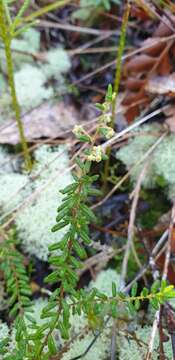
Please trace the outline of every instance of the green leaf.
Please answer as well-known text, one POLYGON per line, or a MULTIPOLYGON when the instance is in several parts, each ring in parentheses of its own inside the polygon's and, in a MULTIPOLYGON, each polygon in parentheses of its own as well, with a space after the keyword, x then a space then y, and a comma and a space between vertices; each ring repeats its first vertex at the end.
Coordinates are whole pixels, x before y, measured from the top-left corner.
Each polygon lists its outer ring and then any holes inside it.
POLYGON ((117 293, 117 290, 116 285, 113 281, 112 283, 112 296, 115 297, 116 297, 117 293))
POLYGON ((132 302, 129 301, 127 304, 127 305, 129 312, 132 316, 135 315, 135 308, 132 302))
POLYGON ((154 298, 150 300, 150 302, 153 308, 155 308, 157 311, 159 308, 159 303, 157 298, 154 298))
POLYGON ((162 286, 162 284, 160 282, 160 280, 157 280, 152 284, 151 289, 151 293, 155 293, 159 290, 160 286, 162 286))
POLYGON ((149 293, 148 289, 144 287, 141 293, 141 296, 146 297, 147 297, 149 293))
POLYGON ((75 137, 77 137, 79 141, 87 143, 91 143, 91 137, 87 135, 83 134, 81 135, 75 137))
POLYGON ((53 232, 55 232, 63 228, 69 224, 69 221, 63 221, 53 226, 51 230, 53 232))
POLYGON ((79 183, 75 183, 77 182, 74 183, 69 185, 59 192, 63 193, 61 194, 66 194, 76 190, 79 185, 79 183))
POLYGON ((50 336, 49 334, 48 339, 48 344, 47 342, 49 350, 51 355, 56 355, 57 351, 57 346, 56 348, 55 342, 51 334, 50 336))
POLYGON ((88 194, 92 196, 98 196, 99 197, 103 195, 101 194, 103 194, 101 190, 95 188, 89 187, 88 190, 88 194))
POLYGON ((66 340, 70 339, 69 338, 69 334, 68 330, 61 321, 60 323, 59 321, 58 327, 61 333, 62 338, 66 340))
POLYGON ((136 296, 138 287, 138 284, 135 282, 132 287, 131 290, 131 296, 134 297, 136 296))
POLYGON ((83 241, 86 245, 90 245, 91 244, 91 240, 85 231, 82 231, 80 227, 79 234, 80 236, 83 241))
POLYGON ((102 111, 104 111, 104 105, 100 103, 96 103, 95 105, 97 108, 98 109, 102 111))
POLYGON ((15 317, 16 316, 19 309, 20 304, 18 303, 16 303, 10 311, 9 313, 10 317, 15 317))
POLYGON ((110 85, 109 83, 106 96, 105 100, 106 98, 106 101, 112 101, 112 97, 113 91, 111 83, 110 85))
POLYGON ((138 311, 140 307, 140 300, 138 299, 136 299, 134 303, 135 310, 138 311))
POLYGON ((81 203, 80 208, 86 217, 93 222, 96 222, 97 221, 96 217, 93 212, 87 205, 83 204, 82 205, 81 203))
POLYGON ((70 237, 70 232, 67 232, 63 237, 61 241, 58 242, 60 243, 56 243, 49 246, 49 251, 54 251, 59 249, 64 250, 70 237))
POLYGON ((85 249, 79 245, 81 244, 78 243, 78 241, 74 241, 73 243, 73 247, 77 254, 80 258, 81 259, 85 259, 87 256, 85 249))
POLYGON ((78 156, 75 161, 81 170, 84 170, 84 164, 78 156))
POLYGON ((45 276, 44 282, 48 283, 52 283, 56 282, 60 279, 59 272, 58 270, 57 270, 53 272, 46 277, 45 276))
MULTIPOLYGON (((167 284, 166 280, 162 280, 160 284, 160 280, 159 283, 159 287, 156 289, 158 290, 160 286, 162 292, 167 286, 167 284)), ((153 285, 154 287, 154 284, 153 285)))
POLYGON ((112 301, 111 304, 111 314, 113 318, 116 318, 118 314, 116 301, 112 301))

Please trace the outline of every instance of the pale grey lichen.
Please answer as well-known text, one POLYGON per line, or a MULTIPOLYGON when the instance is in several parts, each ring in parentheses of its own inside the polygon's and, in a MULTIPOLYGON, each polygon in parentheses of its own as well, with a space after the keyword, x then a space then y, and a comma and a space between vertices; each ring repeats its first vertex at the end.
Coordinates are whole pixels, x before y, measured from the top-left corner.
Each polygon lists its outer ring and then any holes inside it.
MULTIPOLYGON (((47 81, 54 77, 60 90, 60 86, 64 83, 64 79, 63 75, 69 71, 71 63, 68 55, 64 49, 60 47, 47 51, 44 55, 45 61, 36 60, 34 61, 31 55, 37 53, 40 48, 40 33, 34 29, 29 29, 20 36, 22 37, 13 39, 12 44, 12 49, 16 50, 14 58, 14 73, 15 83, 18 99, 23 111, 33 108, 41 104, 42 101, 53 97, 54 93, 54 88, 50 82, 49 86, 47 81)), ((0 106, 4 107, 4 103, 6 106, 6 111, 1 114, 3 120, 9 112, 11 116, 10 107, 10 98, 7 94, 7 86, 3 85, 4 90, 1 89, 1 95, 0 106)), ((6 74, 6 63, 4 51, 2 51, 1 62, 1 67, 6 74)))
MULTIPOLYGON (((58 192, 73 181, 69 167, 69 160, 66 146, 59 146, 54 148, 54 149, 47 145, 44 145, 34 152, 35 164, 31 174, 29 176, 25 173, 13 172, 11 168, 1 168, 0 175, 0 209, 3 217, 11 212, 25 203, 25 207, 17 213, 16 220, 17 232, 24 248, 29 254, 34 255, 40 259, 47 261, 49 253, 48 248, 49 245, 60 240, 67 229, 60 230, 56 233, 52 233, 51 229, 55 222, 57 212, 57 208, 61 202, 62 196, 60 192, 58 192), (28 197, 32 196, 33 191, 36 193, 36 197, 33 202, 27 204, 28 197)), ((2 157, 2 162, 8 159, 8 155, 4 151, 0 152, 0 161, 2 157)))
MULTIPOLYGON (((103 332, 103 334, 99 336, 95 343, 93 345, 87 353, 83 358, 85 360, 90 360, 94 359, 99 360, 105 360, 109 356, 110 342, 110 329, 106 328, 103 332)), ((85 334, 84 337, 78 339, 71 343, 69 351, 64 353, 62 357, 62 360, 69 360, 77 356, 78 356, 82 355, 94 339, 94 335, 91 333, 87 334, 85 334)))
POLYGON ((58 192, 73 181, 70 170, 68 169, 69 163, 67 148, 63 146, 59 146, 55 151, 51 151, 49 146, 43 144, 35 153, 36 165, 33 175, 41 171, 40 177, 34 181, 33 186, 34 191, 38 191, 43 186, 43 190, 38 195, 35 200, 19 213, 16 219, 17 230, 20 238, 21 238, 24 249, 30 254, 37 256, 41 260, 47 261, 49 253, 48 246, 60 240, 65 233, 66 229, 61 230, 55 233, 51 233, 51 229, 55 223, 56 213, 57 208, 61 202, 63 196, 58 192), (46 187, 46 185, 49 179, 51 180, 46 187))
POLYGON ((66 52, 63 48, 61 48, 57 47, 59 48, 49 50, 46 57, 47 64, 46 64, 42 67, 45 74, 46 78, 53 77, 56 79, 61 80, 61 74, 67 73, 70 68, 70 60, 66 52))
POLYGON ((27 31, 23 32, 22 36, 17 38, 15 38, 13 39, 11 44, 12 50, 15 50, 30 53, 28 54, 33 53, 39 51, 40 45, 40 32, 36 30, 33 28, 29 28, 27 31))
POLYGON ((18 99, 21 106, 26 109, 29 109, 31 106, 34 107, 38 106, 42 101, 43 100, 49 99, 53 94, 53 89, 50 87, 45 87, 46 80, 47 80, 44 73, 43 73, 41 69, 29 64, 25 64, 20 70, 15 73, 15 83, 18 99))
POLYGON ((90 289, 92 289, 94 287, 96 288, 107 296, 112 296, 112 283, 115 283, 117 291, 118 290, 119 290, 121 284, 120 283, 120 276, 115 270, 111 269, 107 269, 106 271, 102 271, 98 274, 96 279, 94 280, 96 281, 91 281, 88 287, 90 289))
POLYGON ((8 337, 9 333, 9 329, 6 323, 3 323, 1 320, 0 322, 0 337, 1 341, 7 337, 8 337))
MULTIPOLYGON (((9 328, 7 324, 2 322, 1 320, 0 322, 0 342, 6 339, 7 338, 9 338, 10 333, 9 328)), ((2 354, 0 354, 0 360, 3 360, 4 359, 4 355, 2 354)))
MULTIPOLYGON (((120 340, 119 351, 119 360, 131 360, 129 359, 136 360, 145 359, 148 350, 148 346, 150 339, 152 328, 151 326, 146 326, 142 327, 138 325, 135 331, 133 336, 137 338, 137 342, 134 338, 130 337, 130 339, 123 336, 120 340)), ((150 357, 154 360, 158 360, 159 358, 160 353, 159 348, 159 339, 158 332, 157 332, 154 343, 154 347, 152 357, 150 357)), ((170 338, 169 341, 163 343, 164 350, 165 354, 167 360, 171 360, 172 358, 172 346, 170 338)))
POLYGON ((0 174, 5 174, 9 173, 14 172, 15 169, 17 169, 17 165, 18 165, 16 160, 12 155, 7 152, 5 147, 4 146, 0 146, 0 174))
POLYGON ((19 102, 22 107, 26 109, 29 109, 39 105, 42 101, 50 98, 54 95, 54 90, 52 86, 46 86, 47 81, 53 76, 59 83, 59 85, 63 83, 63 79, 62 75, 68 71, 70 67, 70 61, 68 56, 62 48, 58 48, 53 50, 48 51, 46 58, 46 63, 42 64, 38 62, 38 67, 34 64, 24 64, 15 74, 15 84, 19 102))
MULTIPOLYGON (((29 54, 34 54, 38 52, 40 48, 40 32, 30 27, 27 31, 23 32, 21 36, 19 37, 13 38, 11 43, 11 47, 13 55, 13 61, 15 69, 15 71, 20 69, 18 68, 20 68, 22 64, 27 63, 33 62, 33 57, 29 54)), ((1 56, 0 61, 3 72, 7 73, 6 72, 6 67, 5 54, 4 50, 1 50, 1 56)))
MULTIPOLYGON (((143 182, 143 186, 146 188, 153 188, 157 186, 160 178, 161 178, 168 189, 168 196, 170 199, 175 196, 175 164, 174 160, 175 144, 175 136, 172 132, 172 134, 166 136, 159 145, 158 145, 150 156, 148 162, 148 167, 143 182)), ((123 146, 116 154, 117 158, 121 160, 126 166, 128 170, 138 162, 145 154, 156 141, 160 135, 162 129, 161 125, 156 124, 152 124, 143 126, 137 131, 135 136, 130 140, 127 145, 123 146)), ((131 174, 131 178, 134 183, 138 177, 140 172, 143 167, 143 163, 137 166, 132 170, 131 174)))
POLYGON ((26 195, 26 189, 24 193, 21 189, 27 182, 27 177, 24 175, 12 173, 7 173, 9 174, 1 174, 0 179, 0 187, 2 190, 0 193, 0 206, 3 210, 4 213, 11 211, 23 200, 26 195))

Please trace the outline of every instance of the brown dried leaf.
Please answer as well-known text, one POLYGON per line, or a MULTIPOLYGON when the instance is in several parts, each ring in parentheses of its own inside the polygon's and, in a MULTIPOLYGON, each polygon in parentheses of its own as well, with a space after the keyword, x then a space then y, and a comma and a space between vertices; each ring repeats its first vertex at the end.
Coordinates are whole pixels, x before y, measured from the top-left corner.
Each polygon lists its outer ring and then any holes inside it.
POLYGON ((153 65, 156 63, 157 59, 153 57, 149 56, 145 54, 141 54, 134 57, 127 63, 126 63, 125 67, 125 71, 127 72, 134 73, 146 72, 152 69, 153 65))
MULTIPOLYGON (((71 105, 66 106, 62 101, 56 104, 45 103, 38 108, 33 110, 22 118, 23 121, 25 134, 27 141, 32 142, 32 140, 40 138, 49 138, 53 139, 60 136, 64 136, 64 132, 73 128, 78 121, 78 114, 75 108, 71 105)), ((6 122, 5 126, 3 125, 0 129, 0 144, 11 144, 15 145, 20 142, 18 131, 15 120, 6 122)))
POLYGON ((127 89, 133 91, 138 91, 144 86, 145 82, 145 80, 143 80, 135 78, 128 78, 125 83, 126 90, 127 89))
POLYGON ((125 116, 126 118, 128 123, 130 123, 134 121, 134 120, 139 114, 140 113, 139 106, 134 106, 130 108, 125 112, 125 116))
POLYGON ((168 75, 172 72, 173 68, 172 64, 170 60, 169 52, 166 52, 163 57, 162 57, 158 67, 157 70, 158 74, 162 76, 168 75))
POLYGON ((140 19, 144 21, 145 21, 149 19, 150 19, 149 13, 148 15, 143 9, 139 8, 133 4, 132 8, 131 9, 131 13, 132 17, 137 17, 135 18, 140 19))
POLYGON ((166 23, 172 25, 165 15, 163 18, 164 22, 160 22, 160 23, 157 28, 153 34, 153 37, 165 37, 171 35, 173 32, 169 26, 164 23, 166 23))
POLYGON ((128 106, 132 105, 132 104, 140 101, 141 100, 145 101, 144 100, 146 97, 144 90, 141 89, 140 91, 136 92, 127 92, 126 95, 123 100, 122 103, 123 106, 128 106))
POLYGON ((142 43, 142 47, 144 47, 151 46, 147 49, 143 49, 143 53, 148 55, 150 56, 157 57, 165 47, 165 43, 159 41, 160 39, 160 37, 156 37, 152 38, 149 38, 143 41, 142 43))
POLYGON ((160 94, 168 94, 175 95, 175 73, 174 73, 167 76, 157 76, 147 81, 145 88, 145 90, 151 93, 160 94))

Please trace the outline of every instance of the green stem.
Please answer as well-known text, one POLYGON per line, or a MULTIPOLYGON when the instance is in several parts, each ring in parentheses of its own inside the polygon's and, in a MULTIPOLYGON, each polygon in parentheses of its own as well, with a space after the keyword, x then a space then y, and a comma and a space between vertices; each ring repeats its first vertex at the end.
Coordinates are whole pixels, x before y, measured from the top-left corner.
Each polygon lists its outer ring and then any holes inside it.
POLYGON ((31 169, 32 165, 31 159, 29 153, 27 143, 25 137, 23 125, 21 119, 21 113, 20 108, 17 97, 14 78, 14 71, 12 55, 11 48, 11 38, 8 27, 5 10, 3 4, 2 0, 0 0, 0 35, 4 44, 7 68, 8 80, 9 85, 12 99, 12 106, 14 111, 17 124, 21 143, 22 145, 25 161, 26 167, 29 171, 31 169))
MULTIPOLYGON (((120 37, 119 47, 116 60, 116 68, 114 84, 114 88, 113 92, 115 95, 112 104, 112 112, 111 123, 111 127, 114 128, 115 118, 117 95, 118 96, 120 82, 121 74, 122 57, 125 46, 126 38, 126 33, 129 15, 130 11, 130 7, 129 3, 127 3, 126 8, 123 15, 120 37)), ((108 160, 105 162, 103 180, 104 178, 103 185, 103 192, 105 193, 107 190, 107 180, 109 175, 110 159, 111 151, 111 147, 107 149, 108 160)))
POLYGON ((122 22, 121 30, 120 34, 120 38, 119 47, 117 55, 116 69, 114 85, 114 93, 115 95, 113 100, 112 109, 112 119, 111 123, 112 127, 114 126, 115 116, 116 105, 116 101, 118 96, 120 82, 121 74, 122 57, 125 46, 126 38, 126 33, 128 21, 130 10, 130 5, 131 4, 127 3, 126 8, 123 15, 122 22))
POLYGON ((33 21, 39 17, 44 15, 52 11, 60 8, 63 7, 68 4, 71 3, 72 0, 58 0, 51 4, 45 6, 29 15, 23 18, 19 19, 18 26, 24 23, 33 21))

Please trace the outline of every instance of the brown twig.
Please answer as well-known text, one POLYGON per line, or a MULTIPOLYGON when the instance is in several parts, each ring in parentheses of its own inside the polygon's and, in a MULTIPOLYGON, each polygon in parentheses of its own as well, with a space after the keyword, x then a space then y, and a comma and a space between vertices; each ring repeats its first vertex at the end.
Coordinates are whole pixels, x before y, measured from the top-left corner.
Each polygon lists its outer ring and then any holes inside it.
POLYGON ((136 215, 136 211, 138 203, 140 190, 141 189, 141 185, 143 181, 146 172, 147 164, 148 166, 147 162, 146 162, 137 180, 136 186, 135 186, 133 198, 130 215, 128 230, 128 238, 126 246, 126 248, 122 264, 121 277, 122 281, 125 282, 125 280, 127 272, 127 268, 130 252, 132 245, 134 234, 134 226, 136 215))

